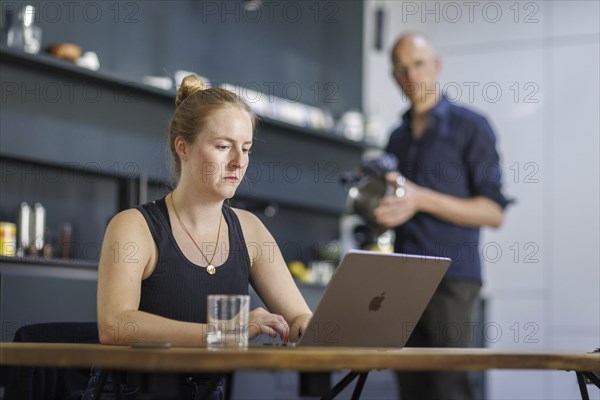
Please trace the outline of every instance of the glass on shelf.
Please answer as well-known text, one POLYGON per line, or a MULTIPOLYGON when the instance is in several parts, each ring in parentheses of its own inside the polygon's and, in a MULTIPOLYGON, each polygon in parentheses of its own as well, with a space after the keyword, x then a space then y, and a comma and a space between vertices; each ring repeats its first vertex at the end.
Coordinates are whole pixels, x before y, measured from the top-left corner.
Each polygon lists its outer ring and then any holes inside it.
POLYGON ((38 26, 34 25, 35 7, 28 5, 24 5, 17 15, 17 20, 13 25, 9 27, 7 34, 7 46, 13 48, 19 49, 31 54, 36 54, 40 51, 41 47, 42 29, 38 26))

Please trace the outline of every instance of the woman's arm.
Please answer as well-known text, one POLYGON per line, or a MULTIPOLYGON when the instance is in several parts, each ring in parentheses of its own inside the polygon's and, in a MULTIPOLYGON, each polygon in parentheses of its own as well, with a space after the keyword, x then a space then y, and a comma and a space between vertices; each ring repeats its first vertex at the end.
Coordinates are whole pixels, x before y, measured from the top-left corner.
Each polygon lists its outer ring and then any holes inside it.
POLYGON ((99 265, 97 299, 99 335, 101 343, 115 345, 127 345, 137 342, 170 342, 176 346, 197 347, 206 345, 207 325, 178 321, 139 311, 141 284, 145 271, 156 262, 157 250, 153 239, 144 218, 138 210, 131 209, 121 212, 112 219, 106 230, 99 265))
POLYGON ((265 326, 262 333, 272 334, 273 329, 281 334, 284 339, 289 328, 289 340, 296 342, 313 315, 295 283, 288 269, 276 242, 267 229, 257 217, 246 211, 235 209, 242 225, 247 246, 249 250, 252 266, 250 276, 251 283, 271 313, 260 322, 265 326), (286 325, 281 330, 277 316, 282 316, 286 325))

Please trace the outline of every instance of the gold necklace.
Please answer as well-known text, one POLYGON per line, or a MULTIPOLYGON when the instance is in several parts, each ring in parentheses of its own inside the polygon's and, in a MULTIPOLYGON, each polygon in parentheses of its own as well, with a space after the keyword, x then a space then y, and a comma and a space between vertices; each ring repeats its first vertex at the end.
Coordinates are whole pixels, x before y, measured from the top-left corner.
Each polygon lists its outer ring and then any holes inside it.
POLYGON ((212 263, 217 252, 218 248, 220 234, 222 221, 223 217, 222 211, 220 215, 219 225, 216 242, 215 243, 215 250, 210 260, 208 259, 187 229, 180 218, 180 217, 174 203, 172 192, 170 197, 173 209, 178 220, 181 226, 185 232, 189 237, 201 254, 207 263, 206 270, 208 274, 213 275, 216 273, 216 267, 212 263))

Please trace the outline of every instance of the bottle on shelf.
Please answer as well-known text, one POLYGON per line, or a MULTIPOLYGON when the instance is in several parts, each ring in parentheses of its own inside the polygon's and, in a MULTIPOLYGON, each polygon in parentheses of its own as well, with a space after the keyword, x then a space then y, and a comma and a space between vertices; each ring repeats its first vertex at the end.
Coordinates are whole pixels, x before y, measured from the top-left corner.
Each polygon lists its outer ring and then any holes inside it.
POLYGON ((46 211, 41 203, 35 203, 32 213, 30 236, 30 243, 29 250, 30 254, 34 254, 39 255, 44 247, 44 240, 46 221, 46 211))
POLYGON ((59 241, 60 257, 65 258, 71 258, 71 252, 72 238, 73 228, 72 224, 68 222, 60 223, 59 230, 59 241))
POLYGON ((19 207, 17 221, 17 256, 22 256, 26 253, 30 246, 31 217, 32 212, 30 207, 27 202, 22 202, 19 207))

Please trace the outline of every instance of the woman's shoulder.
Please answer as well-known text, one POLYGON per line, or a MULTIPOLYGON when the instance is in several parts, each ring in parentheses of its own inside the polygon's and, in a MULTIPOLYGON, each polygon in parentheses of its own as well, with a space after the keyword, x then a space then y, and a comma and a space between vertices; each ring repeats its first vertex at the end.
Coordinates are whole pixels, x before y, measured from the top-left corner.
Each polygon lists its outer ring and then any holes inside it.
POLYGON ((240 222, 242 226, 250 224, 250 225, 257 224, 262 225, 262 223, 258 217, 252 213, 246 210, 232 207, 230 207, 230 208, 237 217, 240 222))
POLYGON ((107 228, 107 232, 111 232, 126 236, 148 237, 149 231, 147 223, 142 213, 137 208, 130 208, 132 209, 127 209, 120 212, 111 218, 107 228))
POLYGON ((260 235, 268 234, 267 229, 259 218, 254 214, 246 210, 231 207, 231 209, 237 217, 243 230, 245 235, 253 237, 253 236, 260 235))
POLYGON ((119 224, 128 223, 145 222, 144 218, 141 212, 136 208, 131 208, 119 212, 111 218, 110 224, 119 224))

